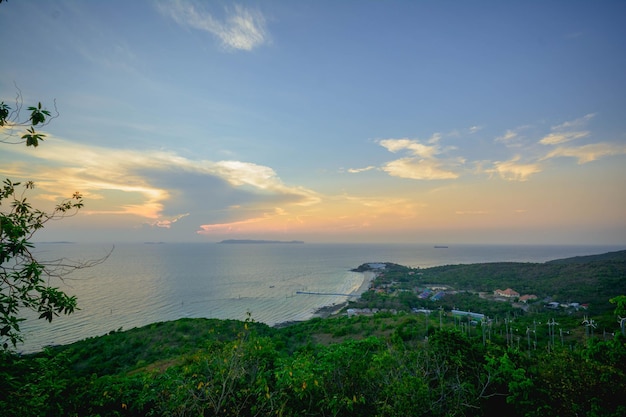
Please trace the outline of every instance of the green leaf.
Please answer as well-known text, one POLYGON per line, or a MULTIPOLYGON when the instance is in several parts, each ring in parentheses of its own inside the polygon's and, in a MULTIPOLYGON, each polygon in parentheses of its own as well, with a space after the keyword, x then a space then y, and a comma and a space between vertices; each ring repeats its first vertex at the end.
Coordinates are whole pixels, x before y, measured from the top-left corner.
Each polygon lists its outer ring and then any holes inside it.
POLYGON ((27 130, 27 134, 22 135, 22 139, 26 139, 26 145, 29 146, 37 147, 39 145, 38 141, 42 141, 45 139, 43 139, 46 135, 38 133, 32 127, 28 129, 27 130))
POLYGON ((8 118, 10 110, 10 107, 8 106, 3 102, 1 102, 0 105, 0 126, 4 126, 6 123, 6 119, 8 118))
MULTIPOLYGON (((61 314, 71 314, 78 308, 76 298, 69 296, 59 289, 52 287, 41 278, 45 267, 34 258, 30 249, 34 246, 30 240, 35 231, 43 227, 46 221, 55 218, 60 218, 64 215, 57 211, 47 213, 32 207, 25 194, 17 191, 16 187, 21 185, 25 190, 33 188, 33 183, 29 181, 22 184, 5 179, 0 187, 0 205, 8 208, 0 211, 0 280, 3 284, 0 289, 0 350, 6 350, 23 340, 19 324, 26 319, 21 316, 23 308, 36 312, 39 317, 49 321, 61 314)), ((29 146, 35 146, 44 135, 39 134, 31 127, 23 137, 29 146)), ((74 198, 67 200, 72 208, 77 208, 81 201, 74 198)))

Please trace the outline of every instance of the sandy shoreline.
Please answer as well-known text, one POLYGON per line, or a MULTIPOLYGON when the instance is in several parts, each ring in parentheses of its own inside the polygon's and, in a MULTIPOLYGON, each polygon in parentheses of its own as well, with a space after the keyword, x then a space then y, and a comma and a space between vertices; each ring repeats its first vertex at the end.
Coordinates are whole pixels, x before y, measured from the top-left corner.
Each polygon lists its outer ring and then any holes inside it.
MULTIPOLYGON (((337 314, 348 305, 348 300, 343 302, 329 305, 318 308, 313 314, 311 318, 325 318, 337 314)), ((357 290, 353 291, 351 294, 359 297, 369 289, 371 282, 375 279, 376 275, 373 271, 366 271, 361 273, 363 276, 363 281, 357 290)), ((300 321, 288 321, 275 324, 273 327, 284 327, 300 321)), ((354 301, 354 296, 350 298, 354 301)))
MULTIPOLYGON (((327 306, 324 306, 316 310, 313 316, 314 318, 317 317, 325 318, 337 314, 344 308, 348 305, 348 301, 344 301, 344 302, 327 306)), ((362 272, 363 276, 363 281, 359 288, 351 294, 359 297, 370 288, 370 285, 376 276, 374 272, 370 271, 362 272)))
POLYGON ((368 290, 369 290, 372 281, 376 278, 376 274, 372 271, 364 271, 366 272, 362 272, 362 273, 364 277, 363 281, 360 287, 353 293, 360 296, 368 290))

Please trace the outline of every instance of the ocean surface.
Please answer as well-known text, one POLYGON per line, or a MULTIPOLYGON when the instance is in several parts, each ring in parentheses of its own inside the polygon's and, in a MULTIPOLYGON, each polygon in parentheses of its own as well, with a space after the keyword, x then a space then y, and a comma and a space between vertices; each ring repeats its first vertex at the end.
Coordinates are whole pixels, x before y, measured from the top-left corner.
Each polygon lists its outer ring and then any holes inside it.
POLYGON ((254 320, 272 325, 283 322, 310 319, 318 308, 345 302, 349 297, 345 295, 314 295, 297 293, 356 294, 364 281, 364 275, 349 271, 367 262, 390 262, 420 268, 451 264, 511 261, 520 262, 541 262, 575 256, 596 254, 625 249, 621 246, 571 246, 453 245, 447 248, 409 244, 244 244, 188 243, 142 244, 116 244, 37 244, 35 251, 38 260, 52 260, 65 258, 76 261, 85 261, 103 257, 113 249, 108 259, 96 266, 75 271, 62 280, 51 280, 52 284, 77 297, 80 310, 69 316, 56 317, 51 324, 32 315, 21 326, 27 342, 18 346, 18 351, 29 352, 36 351, 47 345, 65 344, 89 337, 98 336, 120 328, 126 330, 156 322, 192 317, 244 319, 249 312, 254 320))

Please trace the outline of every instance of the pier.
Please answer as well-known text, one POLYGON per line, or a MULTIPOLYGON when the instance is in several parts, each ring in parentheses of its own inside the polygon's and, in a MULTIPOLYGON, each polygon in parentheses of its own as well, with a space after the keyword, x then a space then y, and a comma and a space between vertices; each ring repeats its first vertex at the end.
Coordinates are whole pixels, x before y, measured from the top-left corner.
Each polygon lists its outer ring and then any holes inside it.
POLYGON ((333 296, 339 296, 354 297, 359 295, 357 294, 353 294, 333 293, 311 292, 305 291, 296 291, 296 294, 311 295, 333 296))

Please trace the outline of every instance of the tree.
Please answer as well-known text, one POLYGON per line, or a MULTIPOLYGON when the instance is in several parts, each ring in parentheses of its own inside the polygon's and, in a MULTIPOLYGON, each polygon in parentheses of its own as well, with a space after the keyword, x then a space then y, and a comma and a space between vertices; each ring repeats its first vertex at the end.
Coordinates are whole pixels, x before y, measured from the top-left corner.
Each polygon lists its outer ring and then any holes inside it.
MULTIPOLYGON (((32 252, 33 246, 31 241, 35 232, 42 228, 48 221, 75 214, 83 205, 81 193, 76 192, 68 199, 61 202, 49 213, 32 207, 25 194, 36 186, 32 181, 21 183, 5 179, 0 189, 0 343, 3 350, 9 349, 9 345, 16 346, 18 342, 23 341, 20 331, 20 324, 24 319, 21 309, 29 309, 38 313, 40 319, 51 320, 60 314, 71 314, 76 308, 76 298, 69 296, 59 289, 50 284, 50 277, 61 277, 72 270, 91 266, 103 261, 106 257, 93 261, 79 263, 61 260, 46 263, 38 261, 32 252)), ((37 147, 46 135, 39 132, 35 129, 48 124, 50 120, 58 116, 58 112, 54 116, 39 103, 35 106, 28 107, 29 119, 21 118, 23 103, 21 92, 18 88, 14 108, 0 101, 0 142, 7 144, 15 144, 24 143, 28 146, 37 147), (26 129, 22 136, 15 136, 18 129, 26 129)))
POLYGON ((69 199, 59 204, 50 214, 33 208, 24 196, 26 191, 34 188, 34 183, 29 181, 24 184, 12 182, 6 178, 0 191, 0 255, 0 340, 4 349, 8 349, 8 340, 14 347, 21 339, 19 322, 26 320, 20 316, 20 309, 25 308, 39 312, 39 317, 51 321, 55 315, 72 313, 76 307, 76 298, 68 296, 57 288, 50 286, 45 278, 56 274, 70 265, 57 263, 53 268, 36 260, 31 250, 33 246, 31 239, 34 233, 43 227, 46 222, 72 213, 83 206, 81 194, 76 193, 69 199), (18 193, 21 186, 24 191, 18 193), (8 204, 8 210, 4 210, 8 204))

